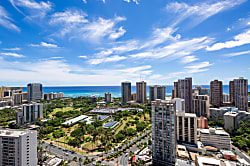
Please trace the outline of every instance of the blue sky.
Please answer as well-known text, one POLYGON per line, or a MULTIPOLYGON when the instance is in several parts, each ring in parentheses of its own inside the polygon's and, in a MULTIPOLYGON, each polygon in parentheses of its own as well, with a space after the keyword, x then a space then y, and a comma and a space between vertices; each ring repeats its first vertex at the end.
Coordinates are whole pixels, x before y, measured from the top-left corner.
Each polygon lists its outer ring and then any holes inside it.
POLYGON ((250 77, 250 2, 246 0, 226 0, 222 1, 212 0, 207 1, 191 0, 185 1, 159 0, 58 0, 2 0, 0 4, 0 85, 24 86, 29 82, 42 82, 45 86, 82 85, 120 85, 120 81, 129 80, 134 83, 142 79, 147 81, 149 85, 158 84, 171 85, 175 80, 189 76, 193 77, 193 84, 207 84, 214 79, 223 80, 225 85, 234 78, 242 76, 248 78, 250 77))

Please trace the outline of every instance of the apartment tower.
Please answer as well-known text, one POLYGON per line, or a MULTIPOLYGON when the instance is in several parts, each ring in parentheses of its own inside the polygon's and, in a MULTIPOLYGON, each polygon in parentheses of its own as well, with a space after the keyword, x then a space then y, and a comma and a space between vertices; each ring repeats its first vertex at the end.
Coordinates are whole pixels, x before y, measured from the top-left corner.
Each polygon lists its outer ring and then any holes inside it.
POLYGON ((218 107, 220 107, 222 105, 223 101, 223 94, 222 81, 215 80, 210 82, 211 98, 210 102, 213 106, 218 107))
POLYGON ((127 102, 131 100, 131 82, 127 81, 123 82, 121 84, 121 89, 122 93, 121 91, 122 95, 122 104, 127 104, 127 102))
POLYGON ((28 97, 28 102, 34 101, 41 100, 43 96, 42 88, 42 84, 38 83, 30 83, 27 85, 28 97))
POLYGON ((111 95, 108 91, 106 94, 105 92, 105 102, 110 103, 111 101, 111 95))
POLYGON ((153 100, 154 101, 157 99, 165 100, 166 92, 165 88, 166 89, 164 86, 156 85, 154 86, 150 86, 149 89, 149 98, 150 104, 153 100))
POLYGON ((7 129, 9 130, 4 129, 0 129, 0 166, 36 166, 37 164, 37 131, 33 130, 17 130, 7 129))
POLYGON ((152 101, 152 153, 153 165, 164 165, 173 166, 175 165, 176 155, 176 120, 175 118, 176 116, 175 101, 171 100, 164 100, 156 99, 156 101, 152 101))
POLYGON ((239 110, 248 111, 248 80, 243 78, 243 77, 238 78, 240 79, 235 79, 232 81, 230 81, 230 96, 231 102, 235 104, 235 107, 239 109, 239 110))
POLYGON ((185 100, 185 111, 186 113, 190 113, 194 112, 192 110, 192 78, 187 78, 183 79, 179 79, 178 82, 174 82, 174 90, 172 91, 173 97, 174 98, 181 98, 185 100))
POLYGON ((192 107, 193 111, 197 116, 198 117, 202 116, 205 117, 209 117, 209 109, 210 105, 209 100, 209 96, 205 95, 194 95, 192 101, 192 107))

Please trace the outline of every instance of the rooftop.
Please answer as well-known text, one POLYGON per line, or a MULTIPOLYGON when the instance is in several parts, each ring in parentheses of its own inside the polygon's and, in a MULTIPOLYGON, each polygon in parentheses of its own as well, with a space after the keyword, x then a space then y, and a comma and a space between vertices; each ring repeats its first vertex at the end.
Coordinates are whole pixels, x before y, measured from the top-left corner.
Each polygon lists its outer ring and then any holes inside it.
POLYGON ((231 155, 235 156, 235 155, 232 151, 224 150, 220 150, 223 155, 231 155))
POLYGON ((110 128, 120 122, 114 121, 110 121, 102 126, 105 128, 110 128))
POLYGON ((202 156, 197 156, 196 155, 197 159, 198 166, 223 166, 221 165, 228 166, 236 166, 236 163, 232 162, 230 162, 227 160, 220 160, 215 158, 202 156))
POLYGON ((29 133, 34 133, 37 131, 33 130, 21 130, 7 129, 0 129, 0 136, 5 137, 17 137, 28 134, 29 133))
POLYGON ((67 121, 61 124, 66 125, 68 125, 76 123, 79 121, 83 120, 89 117, 85 115, 81 115, 77 117, 67 121))
POLYGON ((217 135, 225 135, 229 136, 229 134, 223 130, 217 130, 214 128, 210 128, 208 129, 201 129, 200 132, 205 134, 209 134, 214 133, 217 135))

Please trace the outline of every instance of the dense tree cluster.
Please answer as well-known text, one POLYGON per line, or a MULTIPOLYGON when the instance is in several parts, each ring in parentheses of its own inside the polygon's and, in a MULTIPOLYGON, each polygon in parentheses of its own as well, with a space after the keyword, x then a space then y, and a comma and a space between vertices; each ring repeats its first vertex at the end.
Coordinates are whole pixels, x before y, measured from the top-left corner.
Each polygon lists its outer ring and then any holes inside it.
POLYGON ((232 134, 232 138, 233 144, 239 148, 240 149, 246 151, 250 156, 250 121, 246 121, 245 124, 242 120, 240 123, 240 127, 234 132, 232 134))
POLYGON ((0 125, 2 126, 6 125, 8 121, 15 120, 16 118, 16 112, 12 109, 2 109, 4 110, 0 110, 0 125))

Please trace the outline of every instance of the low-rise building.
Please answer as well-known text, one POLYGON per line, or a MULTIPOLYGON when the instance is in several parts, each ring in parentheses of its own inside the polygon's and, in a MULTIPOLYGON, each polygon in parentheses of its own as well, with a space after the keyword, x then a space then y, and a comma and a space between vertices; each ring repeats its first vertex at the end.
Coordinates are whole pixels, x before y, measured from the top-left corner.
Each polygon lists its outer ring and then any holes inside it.
POLYGON ((244 122, 248 120, 250 120, 250 112, 244 111, 229 111, 224 114, 224 128, 227 129, 231 132, 238 129, 240 127, 240 123, 241 121, 244 122))
POLYGON ((212 157, 202 156, 198 156, 197 154, 196 158, 195 163, 196 166, 237 166, 237 163, 236 162, 232 162, 227 160, 219 159, 212 157))
POLYGON ((208 129, 201 129, 200 132, 200 139, 202 143, 206 146, 206 145, 215 147, 219 149, 230 150, 231 150, 231 139, 229 134, 223 130, 216 130, 215 128, 212 128, 208 129))
POLYGON ((89 117, 85 115, 81 115, 77 117, 64 122, 63 124, 62 122, 62 125, 70 127, 68 126, 72 126, 78 123, 79 122, 84 120, 88 118, 89 117))
POLYGON ((120 122, 114 121, 110 121, 102 126, 104 127, 102 128, 108 128, 113 129, 120 124, 118 123, 120 122))
POLYGON ((230 110, 229 107, 221 107, 219 108, 210 108, 209 111, 209 118, 208 116, 209 120, 211 120, 217 122, 218 122, 219 118, 219 117, 223 119, 224 114, 230 110))
POLYGON ((208 119, 204 117, 199 117, 198 120, 198 128, 204 129, 208 129, 208 119))
POLYGON ((224 159, 236 161, 237 160, 237 156, 231 151, 225 150, 221 150, 221 152, 223 156, 224 159))

